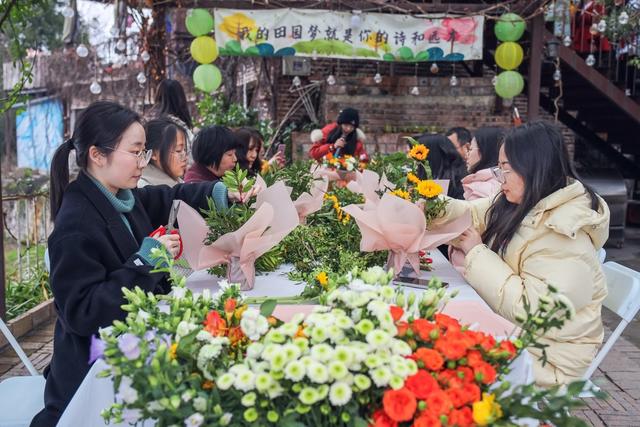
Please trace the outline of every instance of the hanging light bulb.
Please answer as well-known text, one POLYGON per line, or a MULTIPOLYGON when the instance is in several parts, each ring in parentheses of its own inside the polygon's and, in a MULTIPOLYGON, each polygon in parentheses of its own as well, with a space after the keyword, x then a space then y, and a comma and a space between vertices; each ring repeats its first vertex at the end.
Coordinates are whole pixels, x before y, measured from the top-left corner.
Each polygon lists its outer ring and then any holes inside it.
POLYGON ((76 53, 80 58, 84 58, 88 56, 89 55, 89 51, 86 45, 84 44, 79 44, 76 49, 76 53))
POLYGON ((625 89, 625 95, 627 96, 631 96, 631 92, 632 93, 630 88, 626 88, 628 89, 625 89))
POLYGON ((355 29, 359 29, 361 27, 362 23, 362 19, 359 13, 354 13, 351 17, 350 24, 351 22, 351 28, 355 29))
POLYGON ((561 72, 559 68, 558 68, 554 71, 553 76, 553 80, 558 81, 560 81, 562 77, 561 72))
POLYGON ((620 25, 624 25, 628 24, 629 20, 629 16, 627 12, 626 11, 622 11, 624 12, 621 12, 618 18, 618 21, 620 25))
POLYGON ((601 33, 605 32, 607 27, 607 24, 605 19, 602 19, 598 22, 597 27, 598 31, 601 33))
POLYGON ((95 80, 91 83, 91 84, 89 88, 90 92, 95 95, 97 95, 101 93, 102 91, 101 85, 95 80))
POLYGON ((590 31, 589 29, 590 34, 594 36, 598 34, 599 33, 597 24, 595 23, 593 23, 590 27, 590 31))
POLYGON ((451 75, 453 76, 450 79, 450 85, 453 86, 457 86, 459 82, 458 83, 458 79, 455 75, 451 75))
POLYGON ((596 61, 595 57, 593 54, 589 54, 585 61, 588 66, 592 67, 595 65, 596 61))
POLYGON ((381 83, 383 79, 380 73, 378 71, 374 76, 374 78, 373 79, 376 84, 380 84, 381 83))
POLYGON ((120 51, 124 51, 126 48, 126 44, 124 40, 125 39, 119 39, 116 44, 116 50, 120 51))
POLYGON ((297 76, 295 76, 292 81, 292 83, 295 87, 299 87, 301 85, 301 81, 299 77, 297 76))
POLYGON ((416 96, 420 95, 420 92, 418 86, 415 86, 410 90, 410 94, 414 96, 416 96))
POLYGON ((434 62, 431 66, 430 68, 430 72, 433 74, 437 74, 439 72, 439 68, 437 64, 437 63, 434 62))
POLYGON ((73 8, 70 6, 68 5, 64 7, 62 11, 62 15, 66 18, 73 18, 75 14, 75 12, 73 8))
POLYGON ((314 61, 318 59, 318 54, 317 50, 314 49, 312 52, 312 60, 314 60, 314 61))
POLYGON ((332 86, 336 84, 336 79, 334 75, 332 74, 327 77, 326 81, 328 85, 332 86))
POLYGON ((136 77, 137 81, 142 85, 142 84, 146 83, 147 79, 147 78, 144 72, 139 72, 136 77))
POLYGON ((494 75, 492 78, 491 82, 494 87, 497 83, 497 76, 494 75))
POLYGON ((563 41, 563 45, 566 47, 567 47, 571 46, 572 42, 572 40, 570 36, 568 35, 564 37, 563 41))
POLYGON ((151 57, 147 50, 143 51, 142 52, 140 56, 143 62, 146 63, 150 60, 151 57))

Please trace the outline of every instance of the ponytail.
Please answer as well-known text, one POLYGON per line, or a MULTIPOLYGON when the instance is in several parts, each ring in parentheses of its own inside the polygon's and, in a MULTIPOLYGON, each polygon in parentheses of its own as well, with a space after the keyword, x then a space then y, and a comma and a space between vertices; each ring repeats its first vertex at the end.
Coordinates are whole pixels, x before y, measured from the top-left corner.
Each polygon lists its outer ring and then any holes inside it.
POLYGON ((73 139, 70 138, 57 148, 52 158, 50 177, 50 207, 52 219, 54 220, 61 206, 63 193, 69 182, 69 166, 68 161, 71 150, 74 149, 73 139))
POLYGON ((77 122, 72 137, 63 143, 56 151, 52 159, 50 175, 50 202, 52 218, 54 221, 61 207, 64 192, 69 183, 69 167, 68 162, 70 152, 75 149, 77 165, 85 172, 89 162, 89 149, 94 146, 101 152, 108 156, 117 147, 124 132, 135 122, 140 122, 140 116, 133 111, 116 103, 107 101, 97 101, 92 104, 82 113, 77 122))

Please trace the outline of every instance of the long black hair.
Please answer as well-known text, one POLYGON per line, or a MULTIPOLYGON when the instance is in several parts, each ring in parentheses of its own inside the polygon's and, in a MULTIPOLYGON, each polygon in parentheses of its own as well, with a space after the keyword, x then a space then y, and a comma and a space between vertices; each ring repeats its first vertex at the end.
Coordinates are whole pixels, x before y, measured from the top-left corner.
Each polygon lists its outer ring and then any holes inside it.
POLYGON ((187 135, 185 130, 169 118, 165 116, 160 117, 149 121, 145 124, 146 140, 146 149, 152 150, 158 154, 158 163, 161 170, 176 181, 179 177, 173 175, 170 166, 170 157, 177 144, 177 140, 178 132, 181 132, 184 137, 185 143, 184 149, 187 150, 186 141, 187 143, 187 135))
POLYGON ((470 174, 472 174, 484 169, 496 166, 498 163, 499 148, 504 134, 504 130, 498 127, 483 127, 477 129, 474 134, 478 147, 480 155, 480 160, 468 170, 470 174))
MULTIPOLYGON (((519 228, 524 218, 538 202, 551 194, 568 185, 568 178, 578 179, 569 159, 568 152, 560 131, 553 125, 547 122, 539 121, 522 125, 510 131, 506 136, 503 143, 506 156, 513 171, 522 177, 524 184, 523 199, 519 205, 509 202, 503 194, 498 195, 487 213, 486 221, 487 227, 482 236, 483 242, 487 243, 493 251, 503 255, 509 243, 519 228)), ((586 192, 591 197, 591 208, 597 211, 599 204, 598 199, 592 189, 585 185, 586 192)))
MULTIPOLYGON (((466 164, 451 141, 443 135, 436 134, 434 135, 425 135, 419 138, 419 142, 425 145, 429 150, 427 158, 434 179, 444 179, 449 180, 448 196, 456 198, 463 199, 463 194, 461 180, 467 173, 466 164)), ((421 179, 425 179, 425 176, 421 176, 421 172, 419 169, 418 174, 421 179)))
POLYGON ((235 135, 239 146, 236 150, 237 161, 241 168, 247 170, 250 176, 255 176, 259 174, 261 170, 262 159, 261 159, 260 154, 263 142, 263 137, 260 132, 252 128, 244 127, 236 130, 235 135), (252 165, 249 165, 247 158, 247 154, 251 144, 251 140, 256 144, 257 156, 252 165))
POLYGON ((344 137, 346 144, 344 148, 340 151, 341 155, 354 155, 357 147, 357 128, 347 135, 343 135, 342 126, 338 124, 329 134, 326 140, 326 143, 331 144, 335 143, 340 137, 344 137))
POLYGON ((184 90, 182 86, 177 80, 165 79, 159 85, 156 93, 154 109, 155 107, 159 114, 170 114, 178 118, 184 122, 190 130, 193 126, 192 119, 189 110, 184 90))
POLYGON ((56 217, 61 205, 64 192, 69 182, 69 168, 68 161, 71 150, 75 150, 76 156, 76 162, 81 169, 85 171, 88 165, 89 150, 94 145, 104 156, 109 156, 119 143, 124 132, 134 123, 140 123, 140 116, 133 111, 116 103, 108 101, 98 101, 91 104, 80 116, 76 124, 72 137, 59 146, 53 156, 50 174, 50 201, 52 220, 56 217))

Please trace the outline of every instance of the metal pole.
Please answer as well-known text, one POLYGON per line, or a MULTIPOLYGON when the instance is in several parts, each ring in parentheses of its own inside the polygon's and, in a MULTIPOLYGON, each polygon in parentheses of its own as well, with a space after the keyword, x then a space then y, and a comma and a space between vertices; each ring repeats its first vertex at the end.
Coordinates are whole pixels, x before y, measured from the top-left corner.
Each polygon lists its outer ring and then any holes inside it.
POLYGON ((532 53, 529 63, 528 90, 528 121, 531 122, 539 117, 542 61, 543 43, 544 15, 537 15, 531 22, 532 53))
POLYGON ((0 157, 0 237, 2 240, 0 243, 0 316, 3 320, 7 320, 6 315, 6 303, 5 280, 5 272, 4 249, 4 218, 2 198, 2 160, 0 157))

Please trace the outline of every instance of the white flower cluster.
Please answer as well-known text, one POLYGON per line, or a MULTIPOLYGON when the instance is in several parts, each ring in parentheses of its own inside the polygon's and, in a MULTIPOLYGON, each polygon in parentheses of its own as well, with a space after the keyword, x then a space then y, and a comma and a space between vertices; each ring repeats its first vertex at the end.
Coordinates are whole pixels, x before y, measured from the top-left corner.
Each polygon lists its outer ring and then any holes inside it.
POLYGON ((319 307, 305 319, 302 314, 297 315, 290 321, 270 330, 267 324, 261 323, 259 314, 244 312, 242 328, 244 332, 253 332, 257 335, 264 335, 263 339, 249 345, 244 362, 231 367, 228 371, 217 378, 216 383, 221 390, 234 388, 245 393, 241 403, 247 407, 254 406, 258 396, 274 399, 282 395, 285 391, 294 391, 302 405, 312 405, 327 398, 333 407, 343 406, 351 400, 354 394, 375 387, 382 388, 391 387, 397 389, 403 387, 405 378, 418 372, 416 362, 406 358, 411 352, 411 348, 404 342, 395 338, 397 330, 390 312, 390 303, 395 299, 395 291, 391 286, 380 284, 389 282, 388 274, 383 269, 370 271, 366 280, 352 279, 356 286, 378 284, 370 289, 358 292, 346 287, 332 292, 328 297, 329 305, 319 307))
POLYGON ((196 361, 197 366, 202 372, 205 378, 209 380, 214 380, 214 375, 209 370, 209 366, 210 362, 214 362, 217 357, 219 356, 222 351, 223 347, 229 344, 228 338, 224 337, 214 337, 209 332, 202 330, 196 335, 196 339, 199 341, 207 342, 199 349, 196 361))

